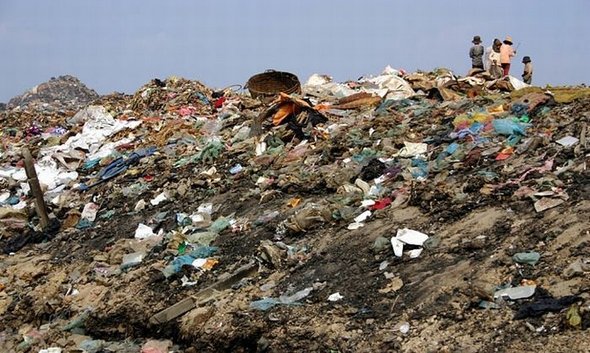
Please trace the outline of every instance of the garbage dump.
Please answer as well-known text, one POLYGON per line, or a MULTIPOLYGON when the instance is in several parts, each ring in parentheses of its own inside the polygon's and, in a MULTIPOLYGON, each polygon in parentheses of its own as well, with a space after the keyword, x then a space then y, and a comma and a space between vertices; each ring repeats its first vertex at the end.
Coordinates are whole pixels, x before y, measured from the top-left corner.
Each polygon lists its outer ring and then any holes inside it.
POLYGON ((64 75, 56 78, 52 78, 48 81, 40 84, 19 96, 12 98, 6 105, 7 109, 22 110, 26 109, 33 110, 73 111, 77 111, 98 98, 99 96, 96 92, 85 85, 77 78, 69 75, 64 75))
POLYGON ((535 351, 585 351, 590 323, 590 147, 588 139, 590 116, 590 91, 584 87, 532 87, 513 77, 495 79, 485 72, 463 78, 446 69, 409 73, 388 67, 380 74, 338 83, 318 73, 304 82, 293 76, 287 90, 257 96, 243 90, 210 88, 197 81, 178 77, 151 80, 131 95, 119 93, 99 96, 71 75, 53 79, 10 101, 0 113, 2 143, 0 159, 0 352, 320 352, 535 351), (23 149, 31 151, 37 178, 26 173, 23 149), (36 202, 44 203, 48 222, 42 222, 44 212, 36 202))

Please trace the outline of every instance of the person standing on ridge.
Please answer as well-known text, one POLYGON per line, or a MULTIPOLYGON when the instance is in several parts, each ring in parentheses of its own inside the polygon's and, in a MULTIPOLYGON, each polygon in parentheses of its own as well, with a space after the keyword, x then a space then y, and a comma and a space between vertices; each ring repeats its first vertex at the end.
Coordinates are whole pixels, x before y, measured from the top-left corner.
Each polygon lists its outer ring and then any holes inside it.
POLYGON ((484 69, 483 60, 484 48, 481 44, 481 40, 480 36, 474 36, 472 42, 474 44, 471 48, 469 52, 469 55, 472 60, 472 69, 473 69, 477 68, 482 70, 484 69))
POLYGON ((489 71, 492 77, 495 79, 501 78, 503 73, 502 69, 500 65, 500 50, 502 43, 499 39, 495 38, 493 43, 489 50, 488 56, 489 66, 489 71))
POLYGON ((530 57, 528 56, 524 56, 522 62, 524 64, 524 71, 522 75, 523 81, 527 84, 531 84, 532 80, 533 68, 530 57))
POLYGON ((516 51, 513 49, 512 44, 513 44, 511 36, 506 36, 506 37, 501 46, 500 51, 500 61, 503 71, 504 77, 509 75, 510 66, 512 58, 516 55, 516 51))
POLYGON ((484 49, 484 68, 486 71, 490 71, 491 66, 491 62, 489 57, 491 52, 493 49, 493 44, 484 49))

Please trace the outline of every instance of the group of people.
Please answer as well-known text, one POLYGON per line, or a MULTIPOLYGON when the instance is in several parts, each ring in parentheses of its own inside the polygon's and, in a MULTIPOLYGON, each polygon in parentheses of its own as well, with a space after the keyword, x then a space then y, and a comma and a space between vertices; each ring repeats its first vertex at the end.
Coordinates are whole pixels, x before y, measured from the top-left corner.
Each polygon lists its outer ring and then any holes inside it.
MULTIPOLYGON (((516 51, 512 46, 513 44, 511 36, 507 36, 503 42, 498 39, 494 39, 493 44, 485 50, 482 44, 481 37, 476 35, 472 39, 473 46, 470 48, 469 55, 472 61, 472 69, 488 70, 494 78, 500 78, 509 75, 512 58, 516 55, 516 51), (485 58, 485 67, 484 64, 484 56, 485 58)), ((524 56, 522 62, 524 65, 524 71, 522 75, 523 81, 528 84, 531 84, 532 80, 533 69, 531 60, 529 56, 524 56)))

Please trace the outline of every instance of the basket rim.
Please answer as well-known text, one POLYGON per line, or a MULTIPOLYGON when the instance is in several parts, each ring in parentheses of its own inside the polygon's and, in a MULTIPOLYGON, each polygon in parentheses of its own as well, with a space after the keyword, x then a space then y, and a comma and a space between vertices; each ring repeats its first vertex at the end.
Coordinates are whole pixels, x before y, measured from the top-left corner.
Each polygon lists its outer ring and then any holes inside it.
POLYGON ((244 87, 253 95, 261 96, 262 95, 268 96, 269 95, 274 95, 281 91, 287 93, 301 92, 301 84, 298 78, 295 74, 288 72, 271 70, 251 76, 244 87), (256 87, 259 86, 265 85, 263 84, 274 81, 280 85, 285 86, 285 88, 277 90, 276 88, 264 90, 264 87, 256 87))

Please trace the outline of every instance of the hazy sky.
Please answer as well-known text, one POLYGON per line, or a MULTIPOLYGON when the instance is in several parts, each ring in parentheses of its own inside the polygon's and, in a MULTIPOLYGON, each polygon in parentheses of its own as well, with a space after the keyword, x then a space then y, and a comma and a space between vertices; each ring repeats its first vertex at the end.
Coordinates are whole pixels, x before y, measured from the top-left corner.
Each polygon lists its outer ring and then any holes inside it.
POLYGON ((114 91, 132 93, 152 78, 175 75, 198 80, 214 88, 245 83, 250 76, 270 68, 295 73, 303 82, 313 73, 328 74, 339 82, 370 74, 379 74, 386 65, 411 71, 446 67, 463 76, 471 66, 468 53, 473 35, 480 34, 487 48, 495 36, 501 39, 510 34, 520 46, 511 73, 519 78, 522 71, 522 55, 531 55, 535 70, 533 84, 590 84, 590 44, 589 0, 565 0, 561 1, 521 0, 469 1, 451 0, 339 1, 303 0, 289 1, 253 0, 183 1, 177 0, 0 0, 0 103, 54 76, 71 73, 102 94, 114 91))

